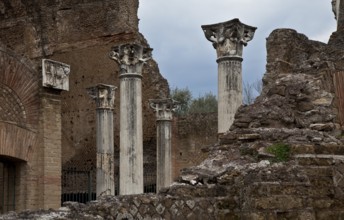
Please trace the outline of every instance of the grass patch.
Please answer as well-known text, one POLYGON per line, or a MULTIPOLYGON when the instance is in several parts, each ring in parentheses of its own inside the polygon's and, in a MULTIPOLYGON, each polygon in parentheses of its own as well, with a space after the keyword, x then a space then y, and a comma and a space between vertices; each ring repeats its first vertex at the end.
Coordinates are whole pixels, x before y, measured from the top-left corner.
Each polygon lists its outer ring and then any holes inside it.
POLYGON ((290 149, 289 145, 282 143, 277 143, 272 145, 266 148, 267 152, 272 154, 276 157, 271 161, 274 162, 284 162, 289 160, 290 156, 290 149))

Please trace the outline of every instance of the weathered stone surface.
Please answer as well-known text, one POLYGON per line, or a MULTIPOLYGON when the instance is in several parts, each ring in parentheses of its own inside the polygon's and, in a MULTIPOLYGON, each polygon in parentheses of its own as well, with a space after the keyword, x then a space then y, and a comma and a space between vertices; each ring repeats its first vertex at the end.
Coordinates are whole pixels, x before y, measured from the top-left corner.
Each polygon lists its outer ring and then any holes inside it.
MULTIPOLYGON (((32 164, 33 168, 24 166, 26 170, 32 170, 38 173, 30 176, 27 188, 31 196, 16 197, 20 202, 16 202, 18 209, 43 207, 43 196, 41 183, 54 182, 59 189, 61 188, 60 172, 61 166, 53 163, 62 162, 62 169, 93 170, 96 166, 96 115, 94 111, 96 105, 87 95, 85 88, 101 83, 118 85, 119 81, 117 76, 121 69, 118 65, 110 60, 107 55, 113 46, 131 42, 139 42, 147 46, 149 45, 138 31, 138 21, 137 14, 138 0, 123 0, 51 1, 47 0, 35 1, 14 0, 14 1, 0 1, 0 42, 1 46, 0 59, 1 66, 7 68, 0 68, 1 84, 7 84, 7 80, 13 81, 11 88, 18 95, 10 97, 11 104, 0 112, 0 118, 19 124, 18 128, 9 130, 3 125, 1 131, 18 144, 2 144, 0 148, 7 148, 2 154, 25 152, 24 149, 17 149, 23 141, 25 147, 31 150, 17 158, 40 158, 32 164), (32 129, 38 129, 39 123, 44 124, 40 116, 40 90, 52 90, 48 88, 38 88, 42 84, 41 65, 43 58, 70 64, 71 68, 69 80, 69 92, 63 91, 61 101, 62 109, 56 108, 55 111, 61 111, 63 117, 47 118, 49 128, 62 130, 62 157, 56 157, 61 153, 52 147, 45 154, 54 169, 52 172, 60 177, 47 176, 39 174, 42 170, 43 153, 36 154, 36 149, 44 147, 36 147, 36 135, 32 129), (22 61, 26 65, 20 66, 10 60, 3 54, 3 48, 10 48, 18 61, 22 61), (28 126, 30 133, 23 133, 22 128, 28 126), (61 127, 56 126, 55 121, 62 122, 61 127), (25 73, 25 69, 30 66, 29 75, 25 73), (18 141, 17 134, 24 139, 18 141), (6 77, 9 72, 12 77, 6 77)), ((149 175, 155 171, 156 129, 154 115, 149 108, 148 99, 167 97, 169 89, 167 82, 160 74, 157 64, 153 60, 149 60, 143 70, 143 113, 144 159, 146 167, 154 167, 146 170, 149 175)), ((116 162, 119 154, 119 120, 115 120, 113 132, 116 162)), ((59 206, 61 193, 53 188, 45 187, 55 197, 47 201, 56 203, 54 207, 59 206)), ((118 118, 119 106, 119 99, 116 99, 114 112, 116 112, 114 118, 118 118)), ((77 187, 86 185, 87 181, 78 180, 77 187)), ((118 173, 118 163, 115 163, 115 178, 118 173)), ((7 99, 0 94, 2 103, 7 103, 7 99)), ((1 85, 1 90, 9 91, 7 87, 1 85)), ((25 185, 24 177, 17 181, 25 185)), ((58 135, 53 141, 61 140, 58 135)), ((63 187, 67 182, 62 182, 63 187)), ((7 139, 1 138, 1 142, 7 139)), ((47 199, 50 195, 44 195, 47 199)))
MULTIPOLYGON (((179 181, 157 194, 111 197, 103 197, 86 205, 64 204, 68 207, 58 211, 49 212, 61 219, 102 219, 131 218, 136 219, 151 218, 184 219, 189 218, 224 219, 339 219, 343 217, 344 208, 343 195, 343 181, 344 145, 338 120, 339 108, 336 103, 336 96, 333 77, 334 72, 343 70, 344 64, 338 57, 343 57, 343 43, 334 37, 330 45, 308 40, 305 36, 289 29, 281 29, 273 32, 269 37, 267 43, 268 56, 267 71, 265 75, 263 92, 253 105, 240 107, 231 130, 220 136, 220 142, 207 149, 208 157, 197 166, 183 169, 179 181), (259 157, 258 153, 279 142, 290 147, 290 154, 289 160, 277 163, 259 157)), ((33 219, 39 217, 39 212, 10 213, 2 219, 26 218, 33 219)))
POLYGON ((194 166, 200 164, 206 157, 207 159, 208 152, 217 141, 217 113, 200 113, 196 114, 191 114, 185 117, 174 117, 172 129, 172 155, 173 165, 174 179, 178 179, 180 172, 183 168, 194 166))
POLYGON ((104 195, 115 195, 114 160, 114 150, 113 113, 115 97, 115 91, 116 87, 112 85, 98 84, 98 85, 87 89, 87 91, 91 97, 96 103, 96 112, 97 116, 96 122, 97 126, 96 137, 97 144, 96 145, 97 149, 96 162, 97 177, 96 178, 96 193, 97 197, 104 195))
POLYGON ((162 187, 167 187, 171 185, 173 177, 172 176, 172 118, 173 114, 171 113, 178 107, 175 101, 169 98, 170 99, 153 99, 149 100, 151 108, 156 112, 157 128, 157 179, 156 183, 157 187, 156 186, 158 192, 162 187))
POLYGON ((151 49, 139 44, 131 43, 113 47, 110 53, 110 58, 114 60, 120 67, 119 75, 120 83, 120 155, 119 176, 120 186, 119 190, 121 195, 126 195, 143 193, 144 188, 143 177, 143 141, 142 92, 142 72, 143 66, 147 61, 151 59, 151 49))
POLYGON ((333 131, 331 130, 335 129, 335 125, 333 123, 329 123, 323 124, 317 123, 319 124, 310 124, 310 129, 321 131, 333 131))
POLYGON ((52 88, 57 89, 69 91, 69 82, 70 66, 67 64, 47 59, 43 59, 42 62, 42 73, 43 77, 42 82, 43 80, 43 86, 52 88))

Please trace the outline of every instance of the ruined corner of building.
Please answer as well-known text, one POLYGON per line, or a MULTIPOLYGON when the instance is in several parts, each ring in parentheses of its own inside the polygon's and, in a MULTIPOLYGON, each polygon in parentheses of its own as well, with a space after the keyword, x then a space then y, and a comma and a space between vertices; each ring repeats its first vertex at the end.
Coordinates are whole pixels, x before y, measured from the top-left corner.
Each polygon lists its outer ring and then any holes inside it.
MULTIPOLYGON (((0 206, 0 213, 30 209, 35 211, 25 211, 3 215, 0 219, 203 219, 341 219, 344 213, 344 100, 344 61, 344 20, 340 16, 343 7, 334 7, 337 14, 338 30, 332 34, 327 44, 311 40, 292 29, 276 29, 267 38, 267 60, 262 92, 253 104, 239 106, 229 130, 217 136, 217 132, 204 125, 205 120, 212 122, 217 120, 215 115, 192 116, 173 121, 174 168, 182 171, 174 173, 175 179, 172 185, 154 193, 120 196, 101 196, 96 201, 92 193, 84 200, 89 203, 65 202, 61 205, 61 199, 85 195, 95 189, 96 145, 96 105, 85 89, 104 82, 114 85, 118 84, 118 74, 122 68, 109 59, 108 53, 115 44, 124 44, 135 41, 149 46, 138 32, 137 23, 137 13, 138 1, 114 1, 106 0, 104 4, 83 1, 56 3, 48 1, 39 5, 32 1, 15 1, 19 4, 0 3, 0 99, 2 103, 0 107, 0 206), (47 86, 42 85, 42 59, 60 61, 56 64, 69 78, 68 92, 62 81, 62 89, 55 88, 55 82, 47 80, 47 86), (115 22, 109 22, 99 15, 105 11, 115 22), (199 128, 201 123, 204 128, 197 136, 193 132, 199 128), (193 146, 209 145, 201 150, 193 146), (69 178, 76 178, 70 186, 69 178)), ((167 81, 160 75, 157 64, 150 60, 143 70, 143 119, 144 170, 148 177, 145 187, 154 185, 156 174, 156 132, 155 117, 148 100, 166 98, 169 92, 167 81)), ((119 153, 119 120, 114 120, 114 134, 115 159, 119 153)), ((114 98, 114 111, 119 112, 119 100, 114 98)), ((118 161, 113 172, 118 175, 118 161)))

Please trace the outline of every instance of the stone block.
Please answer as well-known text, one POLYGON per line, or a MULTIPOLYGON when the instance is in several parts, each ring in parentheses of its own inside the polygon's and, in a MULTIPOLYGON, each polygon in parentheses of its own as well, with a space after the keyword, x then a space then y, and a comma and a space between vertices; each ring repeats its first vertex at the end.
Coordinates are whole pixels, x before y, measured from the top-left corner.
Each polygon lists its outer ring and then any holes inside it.
POLYGON ((299 165, 306 166, 330 166, 334 164, 335 162, 333 158, 326 158, 308 157, 298 157, 296 159, 299 165))
POLYGON ((309 177, 310 182, 313 187, 319 187, 317 188, 328 187, 333 186, 334 184, 332 176, 316 176, 312 177, 309 177))
POLYGON ((309 127, 310 129, 320 131, 332 131, 335 127, 336 126, 332 123, 318 123, 316 124, 310 124, 309 127))
POLYGON ((253 133, 251 134, 242 134, 238 135, 238 140, 245 141, 253 141, 261 138, 260 134, 253 133))
POLYGON ((252 211, 253 212, 245 213, 241 214, 241 218, 239 219, 252 220, 266 220, 265 213, 261 213, 252 211))
POLYGON ((259 210, 269 210, 273 209, 284 210, 295 209, 299 209, 303 207, 303 199, 299 197, 284 195, 278 195, 276 196, 264 197, 253 199, 253 203, 255 208, 259 210))
MULTIPOLYGON (((242 219, 239 213, 232 212, 226 211, 220 211, 216 213, 216 219, 221 220, 240 220, 242 219)), ((249 218, 247 219, 249 220, 249 218)))
POLYGON ((312 166, 308 167, 299 167, 304 171, 305 171, 308 176, 317 176, 328 177, 332 177, 333 175, 333 169, 332 167, 322 166, 324 167, 318 166, 312 166))
POLYGON ((317 211, 316 209, 315 214, 316 212, 315 216, 317 220, 339 220, 342 214, 341 213, 343 212, 337 211, 333 211, 321 210, 317 211))
POLYGON ((229 134, 221 135, 219 137, 219 141, 221 145, 228 144, 230 144, 234 142, 237 138, 237 136, 236 135, 232 133, 227 133, 229 134))
POLYGON ((290 145, 290 152, 293 154, 311 154, 315 152, 315 146, 310 144, 294 144, 290 145))
POLYGON ((317 198, 319 199, 314 199, 312 203, 312 208, 313 206, 316 210, 323 209, 328 209, 332 207, 333 207, 335 201, 331 199, 323 199, 317 198))
POLYGON ((299 220, 315 220, 315 217, 313 213, 305 211, 304 212, 300 212, 296 210, 294 211, 288 211, 284 212, 276 211, 276 220, 282 219, 299 220))

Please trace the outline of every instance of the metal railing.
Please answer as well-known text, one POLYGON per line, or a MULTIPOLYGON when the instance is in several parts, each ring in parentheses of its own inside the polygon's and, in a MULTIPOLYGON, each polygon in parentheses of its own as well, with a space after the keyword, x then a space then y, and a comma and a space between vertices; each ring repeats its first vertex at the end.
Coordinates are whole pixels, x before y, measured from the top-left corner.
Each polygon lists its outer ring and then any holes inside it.
MULTIPOLYGON (((86 203, 93 200, 96 200, 96 169, 86 170, 79 170, 76 168, 64 168, 62 171, 62 190, 61 203, 68 201, 73 201, 82 203, 86 203)), ((156 164, 144 164, 144 193, 156 193, 156 164)), ((119 182, 118 167, 116 167, 115 176, 115 195, 118 195, 119 191, 119 182)))
POLYGON ((68 201, 73 201, 82 203, 86 203, 92 200, 96 200, 95 186, 95 182, 94 180, 95 174, 94 170, 88 170, 88 171, 72 169, 63 169, 62 172, 62 190, 61 203, 68 201))
POLYGON ((156 165, 154 164, 148 163, 144 165, 144 193, 156 193, 156 165))

